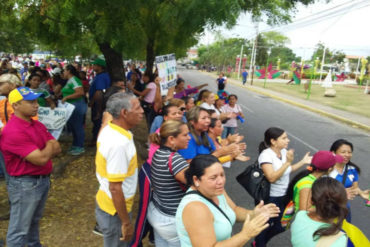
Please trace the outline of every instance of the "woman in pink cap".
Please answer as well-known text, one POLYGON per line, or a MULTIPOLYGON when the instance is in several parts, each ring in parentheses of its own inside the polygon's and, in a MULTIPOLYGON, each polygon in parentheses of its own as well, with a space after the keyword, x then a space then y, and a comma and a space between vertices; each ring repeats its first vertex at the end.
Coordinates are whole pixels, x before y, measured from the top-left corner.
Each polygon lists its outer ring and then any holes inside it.
POLYGON ((294 204, 296 213, 299 210, 309 210, 312 205, 311 198, 311 188, 313 183, 319 178, 325 175, 327 175, 332 171, 335 164, 343 162, 343 158, 339 155, 336 155, 329 151, 319 151, 313 155, 311 163, 307 168, 307 170, 303 171, 296 175, 290 183, 288 189, 288 198, 293 199, 294 204))

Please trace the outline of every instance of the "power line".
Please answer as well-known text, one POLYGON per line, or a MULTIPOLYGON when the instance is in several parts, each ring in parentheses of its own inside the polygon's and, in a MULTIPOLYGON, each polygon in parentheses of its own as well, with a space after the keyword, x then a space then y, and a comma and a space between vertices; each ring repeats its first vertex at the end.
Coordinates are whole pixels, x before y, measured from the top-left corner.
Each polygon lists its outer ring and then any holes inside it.
POLYGON ((368 0, 363 0, 361 1, 352 3, 351 5, 342 7, 341 9, 322 15, 315 17, 315 15, 310 16, 310 19, 304 20, 306 21, 296 22, 278 27, 270 28, 263 31, 264 32, 278 30, 284 28, 283 32, 285 32, 301 28, 306 26, 315 24, 324 20, 330 19, 335 17, 349 12, 349 10, 353 11, 362 8, 369 6, 370 6, 370 4, 368 0))
POLYGON ((327 13, 332 10, 342 6, 345 5, 355 2, 352 0, 349 1, 341 4, 340 4, 324 10, 314 13, 311 15, 309 15, 293 21, 294 22, 299 22, 308 18, 314 17, 315 15, 319 15, 325 13, 323 14, 327 13))

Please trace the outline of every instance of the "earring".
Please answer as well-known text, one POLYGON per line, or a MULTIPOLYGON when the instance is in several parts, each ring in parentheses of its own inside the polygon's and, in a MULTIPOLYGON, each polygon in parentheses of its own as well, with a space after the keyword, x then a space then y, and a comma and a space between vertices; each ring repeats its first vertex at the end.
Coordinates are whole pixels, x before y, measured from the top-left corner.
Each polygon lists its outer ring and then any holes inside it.
POLYGON ((199 183, 195 183, 195 186, 198 187, 199 187, 199 183))

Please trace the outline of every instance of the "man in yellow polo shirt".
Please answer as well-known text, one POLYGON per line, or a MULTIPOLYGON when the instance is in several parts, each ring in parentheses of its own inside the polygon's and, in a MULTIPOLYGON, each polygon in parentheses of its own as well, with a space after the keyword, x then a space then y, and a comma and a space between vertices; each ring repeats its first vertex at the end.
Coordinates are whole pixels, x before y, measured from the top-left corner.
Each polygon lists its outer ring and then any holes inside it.
POLYGON ((129 130, 141 122, 143 115, 143 110, 138 99, 134 96, 130 94, 119 92, 111 96, 107 102, 106 111, 112 115, 113 119, 108 125, 104 127, 100 133, 97 141, 96 168, 96 175, 100 185, 99 190, 96 196, 97 206, 95 212, 98 225, 103 234, 105 247, 127 247, 133 234, 134 227, 131 221, 131 212, 137 185, 138 174, 136 150, 133 139, 133 135, 129 130))

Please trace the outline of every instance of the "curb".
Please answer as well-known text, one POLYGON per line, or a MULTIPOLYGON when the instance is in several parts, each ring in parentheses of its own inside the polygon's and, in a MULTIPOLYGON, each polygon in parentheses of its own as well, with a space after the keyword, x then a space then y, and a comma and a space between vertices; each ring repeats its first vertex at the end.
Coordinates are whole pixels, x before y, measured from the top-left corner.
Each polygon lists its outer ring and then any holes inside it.
MULTIPOLYGON (((350 125, 355 128, 357 128, 370 132, 370 126, 342 117, 326 112, 322 110, 316 109, 300 103, 295 102, 291 100, 280 97, 266 92, 264 92, 255 88, 247 87, 243 87, 238 83, 235 82, 235 79, 231 78, 232 79, 228 81, 232 84, 239 87, 262 95, 267 96, 272 98, 292 105, 311 111, 330 118, 340 121, 343 123, 350 125)), ((217 76, 207 72, 199 71, 202 73, 213 76, 213 77, 217 78, 217 76)))

